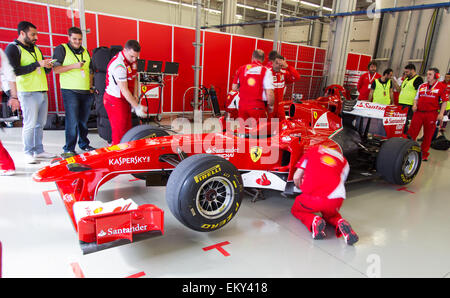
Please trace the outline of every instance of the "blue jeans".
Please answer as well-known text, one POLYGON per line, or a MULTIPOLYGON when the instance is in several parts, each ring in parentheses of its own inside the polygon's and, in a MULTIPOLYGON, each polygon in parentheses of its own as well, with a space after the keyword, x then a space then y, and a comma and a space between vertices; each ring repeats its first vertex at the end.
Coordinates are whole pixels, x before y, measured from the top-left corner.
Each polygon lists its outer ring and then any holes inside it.
POLYGON ((75 147, 78 139, 78 144, 81 149, 83 149, 88 146, 90 142, 87 137, 88 133, 88 127, 87 125, 93 100, 93 96, 90 94, 82 94, 66 89, 61 89, 62 98, 65 110, 65 134, 66 142, 63 148, 64 152, 75 151, 75 147))
POLYGON ((43 138, 43 129, 47 121, 48 107, 48 99, 47 92, 42 92, 39 91, 35 92, 18 92, 18 98, 20 102, 23 116, 23 121, 22 138, 24 146, 24 153, 30 155, 43 153, 44 151, 42 142, 43 138))

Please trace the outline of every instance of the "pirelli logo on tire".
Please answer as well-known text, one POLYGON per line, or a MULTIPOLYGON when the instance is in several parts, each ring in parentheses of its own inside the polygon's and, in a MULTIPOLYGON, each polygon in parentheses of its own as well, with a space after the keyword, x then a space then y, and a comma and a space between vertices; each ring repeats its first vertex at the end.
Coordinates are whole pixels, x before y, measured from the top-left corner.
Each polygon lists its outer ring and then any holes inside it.
POLYGON ((208 169, 205 171, 195 176, 194 177, 195 182, 198 183, 206 179, 219 172, 221 172, 221 168, 220 165, 217 165, 213 167, 208 169))

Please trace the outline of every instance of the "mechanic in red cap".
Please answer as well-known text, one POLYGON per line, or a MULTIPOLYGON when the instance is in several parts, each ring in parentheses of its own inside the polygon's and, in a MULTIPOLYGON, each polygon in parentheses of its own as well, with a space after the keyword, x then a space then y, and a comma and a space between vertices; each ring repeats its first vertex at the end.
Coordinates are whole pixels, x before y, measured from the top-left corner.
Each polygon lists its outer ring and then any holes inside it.
POLYGON ((436 122, 442 123, 448 100, 447 86, 445 83, 437 81, 440 77, 438 68, 430 68, 427 72, 427 83, 420 85, 413 106, 413 112, 414 112, 408 132, 408 135, 415 141, 423 125, 423 140, 421 145, 423 161, 427 161, 429 156, 429 150, 434 133, 436 129, 436 122))
POLYGON ((238 115, 244 121, 250 118, 254 118, 257 124, 261 118, 267 118, 266 103, 270 114, 273 111, 274 99, 273 75, 271 70, 266 67, 262 64, 264 60, 264 52, 258 48, 252 55, 252 62, 242 66, 238 69, 233 82, 232 89, 235 91, 239 90, 239 98, 240 96, 238 115))
POLYGON ((369 98, 369 94, 371 90, 372 84, 375 80, 381 78, 380 74, 376 72, 377 68, 377 64, 375 61, 371 61, 368 65, 368 72, 361 75, 358 81, 357 85, 357 89, 359 93, 359 95, 358 100, 362 100, 367 101, 369 98))
POLYGON ((341 207, 346 196, 345 186, 344 186, 349 170, 349 166, 347 161, 343 155, 335 149, 319 145, 310 148, 302 157, 296 165, 297 169, 294 175, 294 183, 303 192, 296 199, 290 212, 303 223, 312 234, 313 239, 322 239, 326 236, 324 230, 327 222, 336 228, 336 236, 339 237, 343 235, 345 240, 348 245, 352 245, 359 240, 357 235, 353 230, 351 226, 338 212, 341 207), (315 214, 319 212, 323 215, 321 217, 315 214))
MULTIPOLYGON (((17 90, 15 81, 16 77, 13 69, 9 62, 8 58, 2 49, 0 49, 0 75, 3 79, 2 81, 6 84, 7 82, 9 89, 9 95, 8 106, 10 106, 13 111, 17 110, 21 107, 17 95, 17 90)), ((13 160, 8 152, 4 147, 0 140, 0 176, 9 176, 15 174, 15 165, 13 160)), ((1 90, 0 88, 0 99, 1 97, 1 90)))
POLYGON ((277 54, 272 64, 272 70, 274 78, 274 93, 275 97, 274 106, 274 112, 269 115, 269 118, 277 118, 281 120, 284 120, 286 116, 284 106, 288 101, 282 104, 286 90, 286 85, 291 84, 300 79, 300 75, 295 68, 295 67, 288 65, 284 57, 278 54, 277 54))
POLYGON ((137 95, 137 61, 141 48, 139 44, 136 40, 128 40, 125 45, 124 49, 115 56, 109 63, 107 68, 106 83, 106 87, 103 99, 105 108, 107 112, 110 121, 112 134, 112 144, 116 144, 120 143, 123 136, 128 130, 132 128, 132 121, 130 104, 135 110, 136 114, 140 117, 145 117, 146 113, 147 107, 140 105, 137 95))

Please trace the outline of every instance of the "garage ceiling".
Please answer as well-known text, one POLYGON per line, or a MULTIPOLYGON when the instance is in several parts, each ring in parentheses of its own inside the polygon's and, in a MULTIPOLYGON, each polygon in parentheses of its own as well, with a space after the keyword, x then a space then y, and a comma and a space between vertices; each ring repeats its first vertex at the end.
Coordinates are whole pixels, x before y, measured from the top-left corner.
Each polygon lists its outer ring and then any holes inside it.
MULTIPOLYGON (((237 9, 236 13, 238 17, 236 22, 242 22, 261 21, 275 18, 277 6, 277 0, 237 0, 237 9)), ((299 17, 317 15, 319 11, 321 0, 309 0, 305 1, 297 0, 283 0, 282 9, 281 14, 282 12, 283 17, 299 17)), ((213 13, 220 14, 223 8, 224 0, 202 0, 203 7, 213 13)), ((363 10, 372 4, 373 0, 357 0, 357 10, 363 10)), ((324 14, 331 13, 331 9, 333 4, 333 0, 324 0, 323 3, 324 8, 323 12, 324 14)), ((189 7, 194 7, 196 0, 171 0, 172 3, 176 2, 189 7)), ((165 2, 170 2, 166 0, 158 0, 165 2)))

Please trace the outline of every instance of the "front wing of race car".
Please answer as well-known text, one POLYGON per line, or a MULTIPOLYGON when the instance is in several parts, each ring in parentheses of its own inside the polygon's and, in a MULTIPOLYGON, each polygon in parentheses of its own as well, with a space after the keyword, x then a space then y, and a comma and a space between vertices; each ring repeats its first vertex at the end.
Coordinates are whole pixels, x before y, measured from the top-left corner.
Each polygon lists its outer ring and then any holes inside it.
MULTIPOLYGON (((94 201, 100 187, 108 181, 122 174, 130 174, 135 175, 144 174, 152 179, 160 177, 171 172, 184 157, 204 153, 216 155, 225 158, 233 164, 241 171, 268 171, 272 170, 288 174, 292 164, 282 160, 286 158, 282 153, 274 155, 273 159, 270 155, 274 152, 294 151, 289 143, 271 143, 279 137, 269 138, 263 140, 249 139, 221 133, 208 134, 175 135, 138 140, 98 149, 55 162, 41 169, 33 174, 33 179, 38 182, 55 182, 70 217, 75 228, 77 228, 73 207, 74 203, 82 201, 94 201), (270 165, 263 163, 264 159, 271 159, 270 165)), ((300 150, 294 150, 300 155, 300 150)), ((292 158, 298 159, 299 155, 292 158)), ((297 141, 295 146, 299 146, 297 141)))

